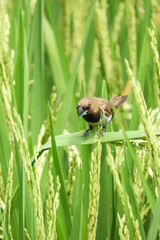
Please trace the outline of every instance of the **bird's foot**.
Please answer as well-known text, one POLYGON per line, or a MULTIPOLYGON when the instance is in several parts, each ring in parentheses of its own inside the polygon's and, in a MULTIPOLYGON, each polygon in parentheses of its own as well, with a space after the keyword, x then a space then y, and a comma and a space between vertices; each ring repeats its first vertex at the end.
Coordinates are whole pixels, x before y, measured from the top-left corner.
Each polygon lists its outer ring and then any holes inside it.
POLYGON ((102 127, 102 130, 98 132, 98 134, 99 138, 104 135, 104 133, 106 128, 104 127, 102 127))
POLYGON ((84 140, 89 134, 90 129, 88 129, 84 132, 83 136, 84 140))
POLYGON ((90 131, 94 128, 91 126, 89 126, 89 130, 88 128, 83 135, 84 140, 86 137, 87 136, 89 135, 89 131, 90 131))

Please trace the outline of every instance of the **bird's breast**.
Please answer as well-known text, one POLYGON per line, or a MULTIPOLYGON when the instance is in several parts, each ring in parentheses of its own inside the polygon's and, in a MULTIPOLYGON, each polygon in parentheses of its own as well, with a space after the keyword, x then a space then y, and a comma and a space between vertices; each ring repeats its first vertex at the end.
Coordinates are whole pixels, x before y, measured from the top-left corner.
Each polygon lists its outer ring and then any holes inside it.
POLYGON ((109 115, 111 116, 106 116, 103 112, 102 118, 102 122, 101 122, 99 117, 98 121, 92 122, 94 121, 88 121, 88 124, 91 126, 95 127, 100 125, 101 123, 103 127, 104 126, 108 126, 106 125, 112 120, 113 116, 113 114, 109 115))
POLYGON ((88 122, 97 123, 100 119, 100 112, 95 113, 97 114, 93 113, 88 113, 88 114, 83 116, 84 119, 88 122))
POLYGON ((103 114, 102 119, 102 125, 106 125, 112 120, 113 116, 113 114, 109 115, 111 116, 105 116, 107 115, 103 114))

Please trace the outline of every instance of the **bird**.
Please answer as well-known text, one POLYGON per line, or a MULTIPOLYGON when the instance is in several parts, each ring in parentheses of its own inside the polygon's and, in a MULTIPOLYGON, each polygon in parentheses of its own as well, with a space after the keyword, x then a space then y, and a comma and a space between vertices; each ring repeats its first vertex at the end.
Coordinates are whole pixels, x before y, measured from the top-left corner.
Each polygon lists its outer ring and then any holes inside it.
POLYGON ((86 122, 87 120, 88 126, 89 124, 89 129, 88 129, 84 132, 83 137, 85 138, 93 128, 101 125, 102 127, 102 131, 100 132, 100 136, 103 135, 109 122, 113 119, 115 111, 115 109, 119 108, 126 100, 128 96, 129 95, 125 95, 121 96, 114 96, 108 101, 104 99, 95 97, 85 97, 79 100, 76 106, 77 107, 77 111, 78 117, 83 117, 86 122))

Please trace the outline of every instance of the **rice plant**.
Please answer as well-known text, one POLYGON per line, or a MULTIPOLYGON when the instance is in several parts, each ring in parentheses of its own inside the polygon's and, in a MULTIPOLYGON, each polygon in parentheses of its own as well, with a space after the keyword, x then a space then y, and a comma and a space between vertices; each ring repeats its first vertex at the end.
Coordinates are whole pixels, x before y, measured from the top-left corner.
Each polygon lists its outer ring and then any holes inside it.
POLYGON ((0 239, 33 239, 87 240, 160 239, 160 113, 160 71, 159 46, 160 4, 158 0, 143 1, 125 0, 94 0, 90 1, 79 0, 75 1, 71 0, 20 0, 8 1, 0 0, 0 7, 0 239), (86 122, 77 116, 76 103, 85 96, 94 96, 109 99, 113 96, 126 94, 128 98, 121 108, 117 110, 113 119, 108 125, 106 131, 103 136, 99 137, 99 128, 95 129, 84 139, 83 134, 87 128, 86 122))

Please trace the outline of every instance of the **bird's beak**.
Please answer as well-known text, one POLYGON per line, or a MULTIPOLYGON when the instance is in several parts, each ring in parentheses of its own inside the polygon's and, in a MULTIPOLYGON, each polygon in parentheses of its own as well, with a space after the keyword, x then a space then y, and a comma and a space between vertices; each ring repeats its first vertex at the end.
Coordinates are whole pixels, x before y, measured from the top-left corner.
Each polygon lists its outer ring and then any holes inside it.
POLYGON ((79 117, 86 115, 87 115, 87 111, 85 111, 81 108, 83 107, 78 107, 77 112, 78 114, 78 118, 79 117))

